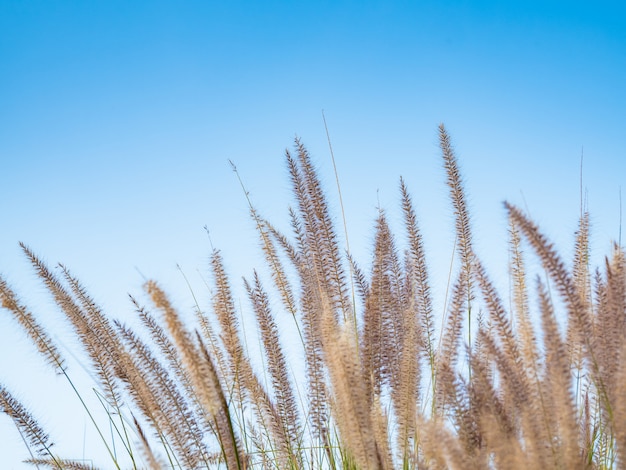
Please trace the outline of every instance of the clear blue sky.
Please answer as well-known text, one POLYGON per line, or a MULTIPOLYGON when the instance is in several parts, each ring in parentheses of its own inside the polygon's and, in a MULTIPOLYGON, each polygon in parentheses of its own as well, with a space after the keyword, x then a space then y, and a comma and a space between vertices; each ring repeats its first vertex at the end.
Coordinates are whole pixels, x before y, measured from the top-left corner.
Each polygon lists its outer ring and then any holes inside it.
MULTIPOLYGON (((227 162, 234 160, 257 208, 281 227, 287 227, 286 209, 291 200, 283 153, 298 134, 313 154, 339 217, 334 178, 321 115, 327 118, 345 200, 351 244, 362 264, 367 267, 377 204, 387 209, 393 222, 400 220, 398 178, 403 174, 414 198, 437 282, 449 260, 452 222, 437 143, 437 125, 443 121, 451 134, 467 184, 478 248, 496 272, 506 272, 506 224, 502 200, 524 204, 566 255, 570 254, 579 208, 579 170, 581 154, 593 230, 594 255, 602 256, 619 236, 619 189, 626 193, 626 13, 622 2, 339 1, 283 2, 200 1, 170 2, 116 1, 64 2, 3 0, 0 11, 0 270, 51 329, 64 327, 17 247, 22 240, 51 263, 64 262, 81 278, 95 298, 117 318, 133 317, 126 293, 141 293, 142 274, 161 281, 184 309, 192 304, 176 263, 186 272, 205 306, 210 302, 200 276, 207 277, 210 248, 203 226, 208 225, 214 245, 222 250, 234 284, 261 263, 244 196, 227 162)), ((12 321, 0 315, 0 380, 32 407, 70 458, 97 439, 82 418, 62 420, 66 385, 38 365, 40 359, 12 321)), ((0 415, 0 445, 3 468, 19 468, 26 452, 8 418, 0 415)))

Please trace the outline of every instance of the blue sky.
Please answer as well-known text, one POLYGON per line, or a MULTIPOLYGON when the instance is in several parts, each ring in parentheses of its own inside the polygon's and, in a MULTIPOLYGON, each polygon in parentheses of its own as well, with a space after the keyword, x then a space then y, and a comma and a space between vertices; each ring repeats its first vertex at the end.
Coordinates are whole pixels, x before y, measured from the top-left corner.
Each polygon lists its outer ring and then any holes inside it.
MULTIPOLYGON (((351 247, 362 264, 367 267, 377 205, 387 209, 393 223, 400 221, 398 179, 403 174, 412 193, 423 230, 435 283, 444 278, 451 248, 452 219, 437 142, 437 124, 444 122, 452 136, 466 183, 479 251, 496 274, 506 273, 506 223, 502 200, 524 205, 566 255, 570 255, 580 204, 580 159, 583 154, 583 183, 592 217, 593 254, 599 261, 619 235, 619 187, 626 188, 626 9, 617 2, 490 2, 468 1, 306 2, 122 1, 64 2, 0 1, 0 271, 51 327, 65 328, 19 250, 18 241, 25 242, 50 263, 64 262, 81 278, 94 297, 116 318, 132 318, 127 292, 140 294, 144 275, 161 281, 184 309, 192 303, 176 264, 180 265, 207 306, 210 297, 201 284, 208 275, 209 242, 203 227, 208 226, 213 244, 222 251, 234 284, 261 262, 254 227, 248 218, 245 197, 227 161, 234 160, 255 204, 265 216, 287 229, 286 210, 291 201, 284 152, 299 135, 316 161, 339 223, 339 209, 322 114, 326 115, 343 192, 351 247)), ((65 384, 43 368, 28 342, 6 315, 0 318, 0 379, 32 408, 63 448, 76 455, 76 442, 96 440, 81 417, 69 425, 53 402, 64 403, 65 384)), ((26 453, 9 419, 0 415, 0 440, 4 464, 18 469, 26 453)))

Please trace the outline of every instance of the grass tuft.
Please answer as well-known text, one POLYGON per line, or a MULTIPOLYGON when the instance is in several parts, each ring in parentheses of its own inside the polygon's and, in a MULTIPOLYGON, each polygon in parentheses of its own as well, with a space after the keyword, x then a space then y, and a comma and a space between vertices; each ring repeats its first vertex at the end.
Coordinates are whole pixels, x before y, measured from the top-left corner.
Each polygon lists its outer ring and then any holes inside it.
MULTIPOLYGON (((21 244, 25 256, 71 326, 94 379, 93 390, 107 412, 101 423, 84 400, 92 390, 78 390, 56 343, 35 314, 22 304, 4 277, 0 277, 0 306, 18 323, 46 363, 64 378, 111 455, 106 468, 195 469, 413 469, 605 469, 626 467, 626 252, 617 244, 602 267, 589 266, 590 216, 582 207, 570 267, 539 227, 520 209, 505 202, 509 225, 510 300, 498 292, 473 245, 470 213, 456 155, 444 125, 439 126, 439 139, 454 218, 455 257, 443 313, 434 310, 433 287, 428 274, 428 258, 409 189, 401 178, 402 237, 398 239, 383 208, 374 220, 370 271, 362 269, 350 252, 344 253, 322 185, 308 151, 299 139, 285 155, 295 203, 288 211, 291 233, 282 233, 256 210, 237 172, 264 253, 268 282, 256 271, 243 281, 251 317, 256 319, 264 371, 250 354, 224 259, 216 249, 211 256, 211 303, 206 310, 195 303, 192 323, 171 303, 165 290, 152 280, 144 284, 148 307, 130 297, 140 325, 136 329, 104 313, 69 270, 61 264, 57 275, 28 247, 21 244), (545 270, 534 281, 526 260, 535 255, 545 270), (286 348, 281 332, 293 335, 302 350, 301 356, 286 348)), ((25 462, 40 468, 93 469, 91 464, 58 456, 49 436, 25 406, 0 384, 0 410, 13 420, 26 445, 25 462)))

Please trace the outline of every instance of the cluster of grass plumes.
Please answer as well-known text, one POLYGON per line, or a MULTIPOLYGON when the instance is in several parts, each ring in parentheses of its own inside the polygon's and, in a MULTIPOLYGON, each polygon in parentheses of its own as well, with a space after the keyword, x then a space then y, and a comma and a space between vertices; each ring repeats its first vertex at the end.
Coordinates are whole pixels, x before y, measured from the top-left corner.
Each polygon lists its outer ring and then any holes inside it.
MULTIPOLYGON (((92 365, 98 394, 107 410, 108 422, 98 422, 83 401, 84 392, 76 389, 57 345, 36 318, 0 277, 1 306, 20 323, 46 361, 67 379, 110 453, 112 466, 138 468, 403 469, 561 469, 626 467, 626 257, 618 245, 601 270, 589 267, 589 217, 582 213, 570 267, 536 226, 519 208, 506 204, 510 225, 511 306, 508 310, 473 248, 470 217, 454 152, 445 129, 440 126, 440 141, 455 218, 457 273, 452 275, 445 312, 435 312, 422 236, 409 192, 403 180, 400 185, 406 249, 401 253, 383 210, 376 220, 371 269, 369 276, 340 246, 328 205, 309 155, 299 140, 286 157, 296 204, 289 212, 293 234, 283 234, 251 207, 273 286, 267 290, 257 272, 243 283, 258 324, 264 369, 256 368, 242 339, 239 315, 220 252, 215 251, 211 258, 213 304, 208 314, 197 307, 192 326, 170 302, 165 291, 153 281, 144 286, 152 306, 143 306, 132 298, 143 328, 139 332, 105 315, 65 267, 55 274, 25 245, 24 252, 73 327, 92 365), (275 318, 286 313, 293 319, 293 332, 299 337, 305 364, 292 364, 282 344, 275 318), (529 280, 524 246, 541 261, 545 274, 529 280), (296 381, 291 371, 304 366, 304 384, 296 381), (113 438, 105 437, 102 429, 115 429, 113 438)), ((57 468, 92 468, 56 455, 51 440, 23 405, 0 385, 0 405, 26 439, 34 466, 57 468)))

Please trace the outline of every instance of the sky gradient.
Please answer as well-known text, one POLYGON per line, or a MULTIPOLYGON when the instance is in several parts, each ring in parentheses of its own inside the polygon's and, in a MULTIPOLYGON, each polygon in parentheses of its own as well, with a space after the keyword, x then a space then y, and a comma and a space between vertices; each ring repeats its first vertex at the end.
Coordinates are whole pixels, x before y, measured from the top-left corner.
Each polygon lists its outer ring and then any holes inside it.
MULTIPOLYGON (((445 281, 452 245, 452 217, 438 145, 437 126, 443 121, 452 137, 468 192, 477 250, 497 277, 506 272, 506 222, 503 200, 524 206, 566 257, 571 254, 580 205, 581 155, 584 199, 591 213, 593 259, 599 263, 620 235, 620 188, 626 192, 626 8, 618 2, 536 1, 521 2, 457 1, 382 2, 315 1, 58 2, 5 0, 0 3, 0 271, 51 330, 66 328, 19 249, 22 240, 52 265, 63 261, 84 283, 93 297, 114 317, 132 322, 133 312, 126 294, 140 295, 144 277, 159 280, 183 309, 192 305, 179 265, 206 307, 211 297, 203 286, 212 245, 221 250, 234 285, 263 263, 245 197, 228 161, 233 160, 257 209, 281 228, 288 229, 287 207, 292 201, 284 154, 298 135, 311 152, 340 224, 340 210, 322 113, 326 116, 344 199, 350 244, 357 259, 367 268, 377 207, 385 208, 396 225, 401 219, 398 184, 401 174, 411 191, 424 235, 434 283, 445 281)), ((8 315, 0 315, 0 381, 28 405, 51 433, 64 456, 75 457, 97 440, 84 418, 67 418, 67 384, 40 365, 40 357, 8 315)), ((19 469, 28 454, 10 420, 2 414, 0 428, 3 468, 19 469)), ((60 342, 72 342, 59 333, 60 342)))

